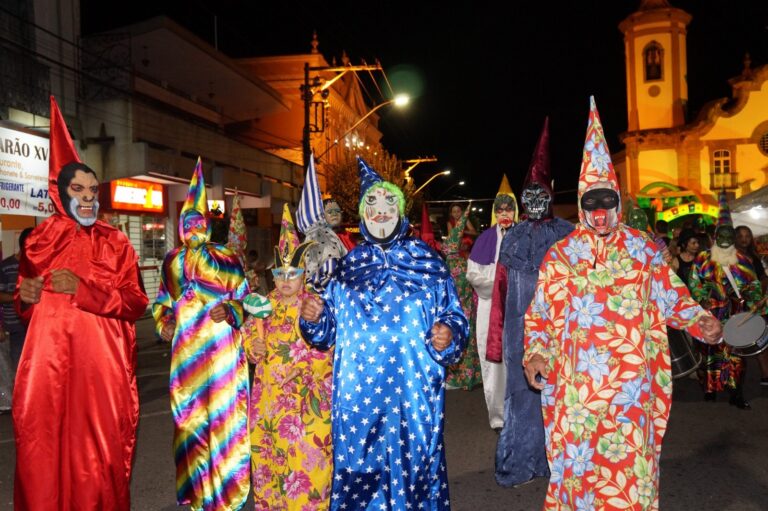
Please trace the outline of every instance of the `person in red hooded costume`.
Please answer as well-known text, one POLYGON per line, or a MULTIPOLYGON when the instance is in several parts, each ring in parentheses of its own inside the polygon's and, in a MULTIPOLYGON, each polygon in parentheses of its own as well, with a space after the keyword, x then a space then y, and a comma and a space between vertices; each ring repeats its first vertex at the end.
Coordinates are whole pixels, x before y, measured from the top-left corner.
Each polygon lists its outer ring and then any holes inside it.
POLYGON ((16 439, 15 510, 130 510, 130 478, 139 408, 135 370, 136 354, 134 322, 146 311, 148 300, 140 284, 136 253, 124 233, 98 220, 98 181, 93 170, 80 162, 58 108, 52 96, 49 172, 49 195, 57 211, 30 234, 20 264, 16 303, 21 315, 30 323, 18 370, 13 399, 13 420, 16 439))

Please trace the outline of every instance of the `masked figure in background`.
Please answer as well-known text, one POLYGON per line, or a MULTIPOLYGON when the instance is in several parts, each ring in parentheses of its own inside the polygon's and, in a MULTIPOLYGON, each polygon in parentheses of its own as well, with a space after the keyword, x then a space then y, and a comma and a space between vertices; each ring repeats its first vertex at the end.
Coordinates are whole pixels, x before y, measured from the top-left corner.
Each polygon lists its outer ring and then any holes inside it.
POLYGON ((243 320, 242 300, 248 293, 248 286, 241 263, 235 254, 222 245, 211 243, 202 163, 198 160, 179 219, 179 235, 184 244, 166 254, 162 268, 160 288, 153 309, 158 334, 166 341, 172 341, 170 384, 171 406, 175 425, 173 445, 176 465, 177 501, 179 505, 190 505, 193 510, 241 509, 249 492, 250 444, 248 434, 248 370, 239 330, 243 320))
POLYGON ((304 288, 304 258, 311 241, 300 244, 289 210, 285 204, 283 214, 279 245, 275 249, 276 268, 272 269, 277 287, 268 295, 272 311, 264 321, 264 333, 262 338, 249 338, 246 344, 250 359, 255 365, 250 416, 252 453, 252 478, 255 507, 256 511, 283 511, 326 510, 329 502, 332 469, 331 420, 332 352, 316 350, 305 342, 299 329, 299 306, 311 296, 304 288))
POLYGON ((299 231, 305 235, 305 241, 311 241, 304 258, 305 275, 306 283, 312 287, 317 293, 321 293, 335 272, 339 261, 347 252, 347 250, 327 222, 318 184, 313 154, 310 156, 309 165, 297 212, 297 220, 296 225, 299 231))
POLYGON ((139 408, 135 371, 136 353, 134 322, 146 311, 148 300, 140 284, 136 253, 125 234, 97 219, 99 183, 93 170, 80 162, 55 101, 51 98, 51 150, 49 164, 49 194, 56 212, 29 235, 20 261, 17 306, 29 326, 17 373, 12 405, 16 446, 14 505, 16 510, 130 510, 130 478, 139 408))
POLYGON ((381 177, 362 160, 358 159, 361 177, 360 228, 365 240, 342 259, 336 277, 329 283, 322 297, 302 302, 300 327, 307 341, 323 350, 335 345, 332 417, 334 473, 330 504, 332 510, 355 509, 403 509, 448 510, 449 502, 443 431, 445 367, 459 361, 466 344, 468 326, 453 281, 439 256, 420 240, 407 237, 409 225, 404 213, 405 201, 401 190, 381 177))
MULTIPOLYGON (((466 221, 469 215, 470 205, 468 205, 464 212, 450 232, 446 241, 444 241, 441 248, 461 301, 462 308, 466 317, 471 318, 474 310, 473 290, 466 277, 467 261, 460 253, 460 246, 466 221)), ((446 379, 446 389, 456 389, 471 390, 476 386, 482 383, 479 360, 473 322, 470 321, 469 336, 466 349, 460 362, 448 368, 446 379)), ((428 216, 423 222, 428 221, 428 216)))
MULTIPOLYGON (((701 252, 695 259, 689 278, 692 295, 724 324, 732 314, 746 311, 761 299, 761 287, 750 259, 735 248, 735 234, 725 193, 721 192, 719 197, 720 209, 714 243, 710 250, 701 252)), ((729 403, 741 409, 749 409, 750 405, 743 397, 744 364, 742 358, 732 353, 732 348, 723 343, 713 346, 703 346, 705 359, 704 400, 715 401, 716 393, 727 389, 731 392, 729 403)))
MULTIPOLYGON (((418 237, 423 241, 431 248, 436 251, 441 252, 443 248, 436 238, 434 232, 430 218, 427 204, 422 202, 422 210, 421 225, 418 231, 418 237)), ((465 269, 464 270, 466 273, 466 261, 463 265, 465 269)), ((466 258, 461 253, 460 255, 466 260, 466 258)), ((457 250, 461 248, 459 243, 457 250)))
POLYGON ((504 425, 497 444, 495 481, 502 486, 513 486, 525 483, 536 477, 549 477, 549 472, 545 451, 540 392, 529 387, 522 366, 524 347, 524 316, 533 298, 541 263, 550 247, 573 231, 572 223, 553 217, 552 206, 554 196, 550 186, 549 130, 547 117, 532 159, 521 196, 521 203, 526 219, 510 228, 501 245, 495 280, 487 348, 488 360, 504 363, 507 371, 506 390, 504 405, 504 425))
POLYGON ((551 475, 544 506, 548 510, 599 509, 608 511, 658 509, 659 459, 673 394, 666 325, 688 329, 692 335, 715 343, 723 331, 717 321, 691 298, 686 287, 663 261, 660 251, 648 236, 622 224, 618 185, 593 98, 578 188, 580 222, 572 233, 554 244, 543 259, 533 300, 525 316, 525 373, 530 385, 541 390, 546 449, 551 475))
POLYGON ((489 416, 490 427, 499 432, 504 424, 504 402, 506 378, 505 364, 489 361, 486 356, 492 295, 500 246, 507 232, 517 220, 517 204, 505 174, 493 205, 493 209, 491 227, 483 232, 477 239, 473 247, 468 261, 467 278, 477 294, 476 332, 485 398, 489 416))
POLYGON ((353 250, 357 243, 352 233, 342 226, 343 212, 337 201, 331 197, 326 197, 323 201, 324 212, 326 221, 342 243, 347 251, 353 250))

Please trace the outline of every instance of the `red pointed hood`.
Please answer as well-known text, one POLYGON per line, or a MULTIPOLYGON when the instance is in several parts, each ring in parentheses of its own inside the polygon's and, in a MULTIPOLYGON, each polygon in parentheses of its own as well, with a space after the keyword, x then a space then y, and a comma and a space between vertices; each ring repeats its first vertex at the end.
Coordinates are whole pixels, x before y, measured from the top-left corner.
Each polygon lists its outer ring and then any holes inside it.
POLYGON ((436 251, 438 246, 431 223, 429 216, 427 204, 423 202, 422 206, 421 225, 419 232, 419 238, 436 251))
MULTIPOLYGON (((581 206, 581 200, 584 193, 591 189, 604 188, 613 190, 620 196, 619 184, 615 172, 594 98, 590 96, 590 111, 588 125, 583 153, 583 159, 578 184, 578 204, 579 218, 583 226, 593 230, 588 224, 581 206)), ((617 218, 617 223, 612 230, 616 229, 622 220, 622 210, 620 202, 616 212, 617 218)))
POLYGON ((54 97, 50 96, 50 138, 48 194, 58 214, 67 215, 61 201, 57 182, 59 174, 63 166, 73 162, 82 163, 76 151, 65 122, 56 102, 54 97))
POLYGON ((528 172, 523 183, 523 190, 532 183, 537 183, 552 196, 550 164, 549 139, 549 118, 546 116, 544 124, 530 163, 528 172))

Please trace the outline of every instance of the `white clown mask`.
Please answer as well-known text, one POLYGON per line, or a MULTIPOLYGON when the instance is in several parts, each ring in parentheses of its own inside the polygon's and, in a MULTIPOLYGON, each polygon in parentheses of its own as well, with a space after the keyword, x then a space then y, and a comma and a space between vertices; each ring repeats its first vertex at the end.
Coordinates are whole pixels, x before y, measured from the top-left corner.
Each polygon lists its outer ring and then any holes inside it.
POLYGON ((398 200, 398 196, 382 187, 373 186, 363 197, 363 218, 366 228, 371 236, 379 240, 384 240, 389 238, 399 224, 400 216, 398 200))

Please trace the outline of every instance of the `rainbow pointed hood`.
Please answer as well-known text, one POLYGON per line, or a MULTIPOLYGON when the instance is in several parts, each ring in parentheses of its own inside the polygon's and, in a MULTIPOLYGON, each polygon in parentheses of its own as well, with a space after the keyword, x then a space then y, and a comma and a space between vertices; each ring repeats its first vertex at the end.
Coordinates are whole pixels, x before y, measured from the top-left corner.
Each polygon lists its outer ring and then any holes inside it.
POLYGON ((208 213, 207 198, 203 173, 201 159, 199 156, 189 186, 187 196, 181 210, 179 220, 179 235, 181 240, 185 240, 185 218, 192 213, 198 213, 204 217, 206 225, 206 231, 205 238, 202 242, 204 243, 210 240, 211 232, 211 226, 208 220, 208 213))

